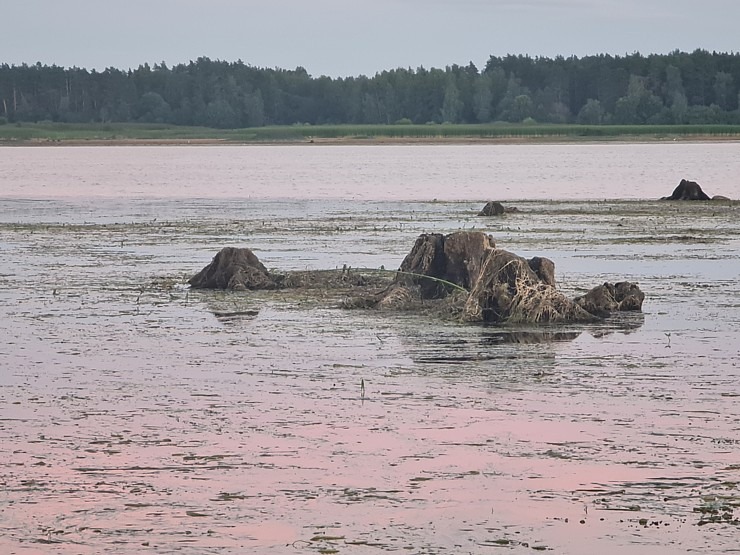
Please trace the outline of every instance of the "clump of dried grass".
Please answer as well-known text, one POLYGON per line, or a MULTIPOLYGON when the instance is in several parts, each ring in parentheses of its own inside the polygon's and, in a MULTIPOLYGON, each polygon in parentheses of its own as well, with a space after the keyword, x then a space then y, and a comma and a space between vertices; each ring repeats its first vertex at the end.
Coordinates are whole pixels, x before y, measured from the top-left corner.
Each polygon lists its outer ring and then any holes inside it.
POLYGON ((411 286, 398 284, 394 284, 387 290, 377 304, 377 308, 382 309, 407 310, 417 308, 421 303, 421 295, 418 286, 411 286))
POLYGON ((545 323, 587 321, 593 320, 593 316, 579 307, 557 290, 555 286, 544 282, 535 274, 525 259, 500 249, 491 249, 462 312, 462 319, 471 322, 479 321, 501 323, 545 323))
POLYGON ((566 297, 553 286, 543 283, 533 283, 529 280, 518 277, 515 283, 516 293, 512 299, 507 322, 514 323, 557 323, 590 320, 594 319, 593 315, 589 314, 566 297))

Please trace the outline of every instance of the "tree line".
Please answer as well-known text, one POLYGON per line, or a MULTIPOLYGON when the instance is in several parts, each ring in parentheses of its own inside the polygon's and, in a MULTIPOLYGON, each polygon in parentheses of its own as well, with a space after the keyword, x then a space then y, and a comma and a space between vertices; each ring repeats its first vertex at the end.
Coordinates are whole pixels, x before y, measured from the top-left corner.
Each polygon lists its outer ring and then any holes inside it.
POLYGON ((544 58, 519 55, 491 56, 482 71, 471 62, 466 66, 453 65, 442 69, 394 69, 367 76, 339 78, 313 77, 301 66, 293 70, 254 67, 241 61, 229 62, 202 58, 170 67, 163 63, 126 70, 108 68, 103 71, 42 65, 0 65, 0 123, 53 121, 75 123, 133 122, 229 128, 259 127, 267 125, 324 124, 462 123, 517 122, 603 124, 740 124, 740 53, 721 53, 699 50, 689 53, 677 51, 667 54, 544 58))

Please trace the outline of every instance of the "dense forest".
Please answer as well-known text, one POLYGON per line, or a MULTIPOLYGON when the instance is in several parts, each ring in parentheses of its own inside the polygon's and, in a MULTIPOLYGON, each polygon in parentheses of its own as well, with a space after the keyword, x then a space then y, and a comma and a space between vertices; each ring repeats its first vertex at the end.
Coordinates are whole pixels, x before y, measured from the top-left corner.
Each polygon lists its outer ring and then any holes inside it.
POLYGON ((140 122, 232 128, 303 124, 484 123, 500 121, 519 122, 602 124, 739 124, 740 54, 697 51, 690 53, 676 51, 670 54, 541 58, 522 56, 491 57, 482 71, 473 64, 435 69, 394 69, 374 75, 342 78, 313 77, 301 66, 293 70, 256 68, 242 62, 216 61, 204 58, 171 67, 163 63, 125 71, 112 68, 101 71, 40 65, 0 65, 0 123, 53 121, 74 123, 140 122))

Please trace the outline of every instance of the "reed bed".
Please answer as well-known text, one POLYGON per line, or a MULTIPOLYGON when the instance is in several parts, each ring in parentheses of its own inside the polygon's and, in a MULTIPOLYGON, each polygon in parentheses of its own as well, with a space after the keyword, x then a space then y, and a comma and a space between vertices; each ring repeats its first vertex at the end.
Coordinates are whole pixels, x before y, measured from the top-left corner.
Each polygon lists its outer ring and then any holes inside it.
POLYGON ((123 141, 166 141, 186 143, 190 141, 216 141, 242 143, 265 142, 309 142, 317 140, 373 140, 378 139, 443 140, 469 139, 474 140, 597 140, 687 138, 740 139, 740 125, 630 125, 522 124, 495 123, 485 124, 400 124, 378 125, 311 125, 273 126, 237 129, 216 129, 203 127, 148 124, 116 123, 98 123, 76 124, 51 122, 0 124, 0 141, 8 143, 25 142, 123 141))

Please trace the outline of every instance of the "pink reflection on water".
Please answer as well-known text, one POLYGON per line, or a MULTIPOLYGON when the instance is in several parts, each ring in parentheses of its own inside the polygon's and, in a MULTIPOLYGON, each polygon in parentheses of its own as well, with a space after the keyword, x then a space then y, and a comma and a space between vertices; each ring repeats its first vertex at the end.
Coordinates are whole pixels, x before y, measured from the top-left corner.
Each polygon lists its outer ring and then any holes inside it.
MULTIPOLYGON (((148 270, 127 274, 157 255, 146 249, 122 271, 116 228, 99 236, 84 228, 67 236, 66 225, 46 230, 10 225, 2 230, 15 246, 0 278, 14 286, 0 288, 4 344, 0 349, 0 485, 0 553, 260 552, 331 551, 487 552, 496 547, 543 546, 561 553, 657 553, 735 548, 734 526, 697 525, 701 515, 694 510, 724 497, 735 500, 738 462, 735 350, 732 312, 717 310, 719 300, 732 308, 732 283, 712 283, 702 301, 712 309, 708 317, 694 297, 676 297, 677 281, 652 276, 654 311, 646 315, 646 332, 622 337, 582 334, 577 341, 538 345, 483 345, 478 328, 439 328, 426 335, 416 332, 434 323, 400 322, 363 312, 319 311, 294 306, 263 309, 257 319, 226 326, 211 314, 216 303, 255 302, 251 292, 243 297, 185 299, 172 291, 137 296, 154 275, 175 273, 170 259, 148 270), (456 333, 462 348, 496 356, 454 364, 427 364, 417 354, 446 355, 456 343, 436 344, 440 336, 456 333), (87 246, 82 262, 70 247, 87 246), (665 347, 666 332, 673 332, 673 347, 665 347)), ((689 246, 691 256, 711 257, 723 252, 722 271, 733 275, 732 241, 689 246)), ((174 260, 168 228, 155 227, 135 237, 145 243, 155 242, 174 260)), ((188 228, 193 237, 183 251, 203 250, 200 228, 188 228)), ((588 280, 607 272, 588 267, 588 280)), ((691 273, 701 266, 676 260, 691 273)))
MULTIPOLYGON (((586 553, 629 524, 632 513, 601 511, 594 505, 590 492, 617 490, 619 483, 649 481, 667 472, 598 460, 602 443, 617 430, 601 422, 558 420, 532 416, 522 417, 500 409, 519 402, 518 393, 498 395, 494 406, 454 406, 432 410, 415 395, 392 398, 372 397, 360 405, 355 398, 330 398, 323 404, 303 395, 310 382, 295 381, 292 389, 283 390, 255 406, 240 406, 237 399, 249 390, 251 400, 260 399, 260 388, 274 389, 273 384, 250 381, 249 387, 239 394, 220 389, 217 411, 212 400, 189 397, 187 406, 181 405, 177 390, 170 390, 170 408, 181 407, 177 420, 166 409, 143 403, 116 428, 100 427, 107 420, 105 404, 81 419, 69 418, 52 397, 38 399, 39 419, 50 418, 56 423, 39 434, 22 423, 14 425, 15 433, 24 430, 34 441, 3 461, 20 469, 10 488, 32 484, 26 492, 13 494, 18 501, 6 526, 18 532, 2 541, 12 550, 30 539, 49 541, 55 552, 95 553, 93 546, 111 542, 129 549, 170 545, 174 542, 200 549, 257 549, 276 553, 296 543, 307 547, 314 537, 342 537, 349 541, 378 543, 389 549, 402 537, 401 544, 416 548, 429 539, 454 548, 463 529, 468 541, 506 540, 568 548, 568 553, 586 553), (581 545, 571 544, 575 532, 581 545), (45 523, 34 531, 33 522, 45 523), (218 422, 231 421, 226 429, 218 422)), ((608 544, 615 549, 629 548, 631 543, 623 537, 608 544)), ((668 546, 670 537, 661 529, 650 532, 668 546)), ((440 385, 431 380, 426 386, 431 393, 440 385)))
POLYGON ((740 189, 734 176, 740 174, 740 167, 734 143, 692 144, 618 144, 538 145, 443 145, 339 146, 303 145, 281 146, 210 146, 0 147, 2 151, 3 196, 19 198, 100 197, 127 198, 274 198, 319 199, 333 198, 379 200, 478 200, 490 198, 493 189, 497 200, 528 199, 580 199, 657 198, 670 194, 681 178, 698 179, 708 193, 740 198, 740 189))

